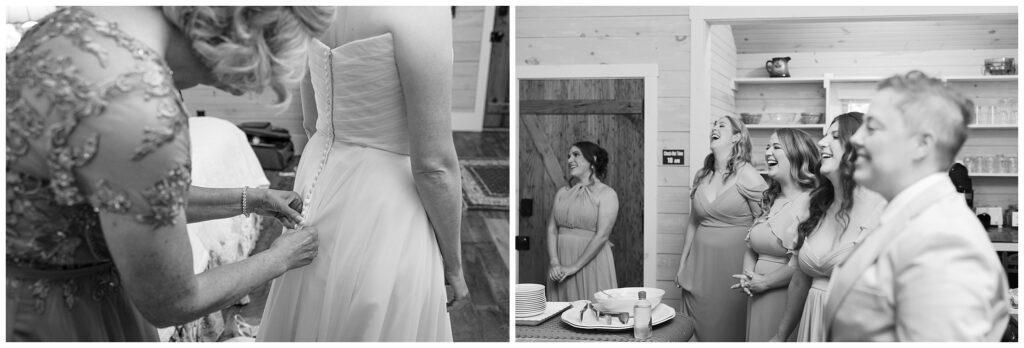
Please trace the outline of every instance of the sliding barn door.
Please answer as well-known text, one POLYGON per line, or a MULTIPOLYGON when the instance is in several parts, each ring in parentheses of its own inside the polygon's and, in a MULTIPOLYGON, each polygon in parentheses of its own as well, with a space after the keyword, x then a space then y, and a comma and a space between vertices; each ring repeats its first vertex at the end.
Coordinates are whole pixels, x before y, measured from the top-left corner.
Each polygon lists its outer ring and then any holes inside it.
POLYGON ((610 235, 619 287, 643 286, 643 187, 643 146, 644 142, 643 79, 578 79, 574 80, 519 80, 519 203, 520 221, 518 234, 530 238, 530 249, 519 251, 519 282, 544 284, 549 263, 546 235, 546 225, 551 213, 556 190, 569 182, 567 162, 568 152, 573 143, 586 140, 596 143, 609 152, 609 167, 605 183, 616 191, 620 205, 617 221, 610 235))

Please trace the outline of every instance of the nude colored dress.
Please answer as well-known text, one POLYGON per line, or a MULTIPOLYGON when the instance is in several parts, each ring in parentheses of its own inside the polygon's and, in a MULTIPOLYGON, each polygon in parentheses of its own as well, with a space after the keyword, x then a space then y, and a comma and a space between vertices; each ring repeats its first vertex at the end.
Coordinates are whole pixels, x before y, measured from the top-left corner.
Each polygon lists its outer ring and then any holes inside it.
MULTIPOLYGON (((754 174, 759 179, 755 182, 746 182, 739 180, 719 194, 713 202, 709 201, 704 191, 708 185, 699 185, 692 201, 691 217, 699 221, 685 266, 677 276, 682 287, 683 313, 695 321, 695 335, 700 342, 745 341, 746 335, 747 294, 729 288, 737 281, 731 276, 742 272, 744 254, 747 249, 744 239, 755 218, 747 202, 759 201, 767 185, 761 177, 754 174)), ((740 170, 754 171, 752 166, 743 166, 740 170)))
MULTIPOLYGON (((553 212, 558 231, 558 239, 557 250, 559 259, 563 266, 571 265, 582 256, 590 240, 596 235, 599 219, 612 217, 601 217, 599 209, 599 194, 614 194, 610 192, 595 193, 586 185, 578 184, 571 188, 560 190, 556 197, 553 212)), ((602 290, 618 288, 613 256, 610 243, 606 242, 595 257, 576 274, 559 283, 547 280, 547 301, 561 301, 591 300, 594 293, 602 290)))
MULTIPOLYGON (((795 259, 791 259, 796 238, 798 224, 806 218, 809 193, 802 193, 791 199, 776 200, 769 214, 759 218, 751 228, 746 240, 748 246, 758 255, 753 272, 764 275, 774 272, 789 265, 795 265, 795 259)), ((747 342, 766 342, 776 334, 786 306, 788 283, 784 286, 766 291, 749 298, 747 310, 747 342)))
POLYGON ((841 233, 840 228, 832 219, 824 219, 817 229, 808 236, 798 254, 797 260, 800 270, 812 278, 812 284, 807 296, 797 332, 797 342, 824 342, 827 334, 823 319, 829 280, 835 266, 847 258, 855 246, 855 241, 867 230, 875 226, 882 211, 886 205, 885 199, 874 192, 858 187, 854 197, 855 206, 850 215, 850 222, 845 233, 841 233))

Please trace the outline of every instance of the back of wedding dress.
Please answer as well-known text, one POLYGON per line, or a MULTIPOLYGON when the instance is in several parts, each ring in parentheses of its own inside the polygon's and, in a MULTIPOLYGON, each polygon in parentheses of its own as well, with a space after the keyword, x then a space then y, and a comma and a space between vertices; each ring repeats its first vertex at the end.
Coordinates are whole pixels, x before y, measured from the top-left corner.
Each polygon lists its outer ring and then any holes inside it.
POLYGON ((257 339, 265 341, 452 341, 440 251, 414 183, 409 152, 409 131, 402 85, 399 78, 392 34, 384 34, 348 43, 332 49, 320 42, 315 42, 309 54, 311 88, 302 90, 306 132, 312 134, 303 152, 297 171, 294 190, 303 196, 306 225, 318 229, 320 244, 318 257, 308 266, 290 271, 273 282, 257 339), (316 116, 316 123, 307 118, 316 116))
POLYGON ((316 133, 332 132, 335 141, 351 143, 405 155, 409 154, 409 133, 403 94, 395 60, 393 36, 389 33, 355 41, 332 49, 320 41, 316 41, 311 45, 309 65, 316 110, 316 133))

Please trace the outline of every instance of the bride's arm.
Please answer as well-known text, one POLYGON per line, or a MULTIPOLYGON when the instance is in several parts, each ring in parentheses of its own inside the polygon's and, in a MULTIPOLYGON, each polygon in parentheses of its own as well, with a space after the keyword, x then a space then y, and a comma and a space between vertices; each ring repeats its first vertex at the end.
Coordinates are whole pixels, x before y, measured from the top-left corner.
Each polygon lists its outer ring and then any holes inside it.
POLYGON ((463 277, 460 238, 460 230, 462 206, 461 191, 461 177, 455 150, 451 128, 451 98, 453 55, 450 12, 447 7, 407 8, 386 8, 389 29, 394 35, 396 60, 404 93, 410 133, 410 151, 415 185, 434 231, 443 261, 445 277, 454 289, 456 300, 467 299, 468 288, 463 277))

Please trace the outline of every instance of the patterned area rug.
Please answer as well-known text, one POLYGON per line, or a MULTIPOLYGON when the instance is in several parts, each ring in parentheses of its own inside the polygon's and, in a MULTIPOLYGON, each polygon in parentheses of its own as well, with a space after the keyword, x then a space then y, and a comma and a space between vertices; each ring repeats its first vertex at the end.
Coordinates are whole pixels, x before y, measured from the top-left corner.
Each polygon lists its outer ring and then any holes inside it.
POLYGON ((460 159, 460 164, 462 175, 464 200, 467 204, 468 209, 483 210, 509 210, 509 164, 507 160, 491 159, 460 159))

